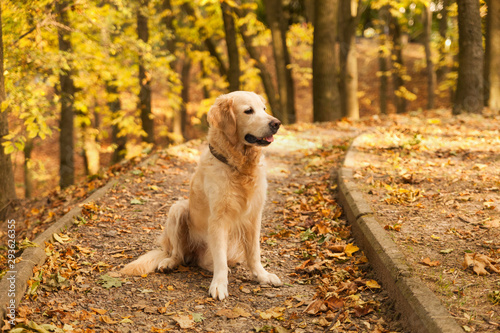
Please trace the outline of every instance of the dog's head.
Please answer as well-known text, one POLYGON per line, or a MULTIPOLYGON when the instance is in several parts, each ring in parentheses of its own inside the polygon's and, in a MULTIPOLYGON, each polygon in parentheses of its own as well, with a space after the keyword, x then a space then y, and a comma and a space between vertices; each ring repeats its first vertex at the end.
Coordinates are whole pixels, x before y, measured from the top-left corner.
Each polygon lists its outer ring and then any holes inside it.
POLYGON ((266 146, 275 140, 273 135, 277 133, 281 123, 278 119, 270 115, 266 111, 265 100, 259 95, 252 92, 240 91, 236 91, 218 97, 208 113, 207 118, 211 127, 217 128, 224 132, 231 143, 235 144, 240 142, 246 145, 259 146, 266 146))

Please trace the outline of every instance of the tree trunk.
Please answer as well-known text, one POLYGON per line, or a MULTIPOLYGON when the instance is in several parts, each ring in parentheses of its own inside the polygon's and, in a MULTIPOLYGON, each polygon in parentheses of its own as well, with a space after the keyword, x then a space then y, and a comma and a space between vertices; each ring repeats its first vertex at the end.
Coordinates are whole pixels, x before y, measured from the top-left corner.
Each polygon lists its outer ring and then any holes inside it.
POLYGON ((464 112, 479 113, 483 110, 484 96, 483 75, 484 55, 482 43, 482 30, 480 13, 479 8, 479 1, 475 0, 457 0, 458 8, 459 46, 458 65, 459 63, 458 74, 457 87, 453 109, 453 114, 459 114, 464 112))
MULTIPOLYGON (((147 135, 142 139, 148 143, 154 143, 154 125, 151 102, 151 73, 147 70, 142 52, 144 51, 139 51, 139 82, 140 86, 139 99, 139 104, 140 116, 142 123, 142 128, 147 135)), ((143 11, 147 9, 149 0, 142 0, 137 10, 137 32, 139 40, 146 44, 148 43, 149 37, 148 20, 146 16, 144 16, 143 11)))
MULTIPOLYGON (((15 184, 14 176, 10 154, 5 154, 4 148, 1 144, 4 140, 3 137, 9 133, 7 111, 2 108, 0 110, 0 222, 2 222, 7 216, 7 207, 10 201, 16 199, 15 184)), ((4 62, 2 22, 2 11, 0 5, 0 105, 6 100, 4 78, 4 62)))
POLYGON ((32 197, 33 193, 33 172, 30 164, 31 160, 31 155, 33 148, 33 139, 28 138, 25 143, 24 152, 24 177, 25 197, 26 199, 30 199, 32 197))
POLYGON ((379 11, 378 15, 380 24, 379 29, 379 44, 378 57, 379 65, 380 81, 379 92, 380 114, 387 114, 388 112, 387 102, 388 98, 388 77, 390 76, 390 72, 388 68, 388 58, 390 53, 387 40, 389 32, 390 15, 388 6, 383 6, 379 11))
POLYGON ((100 149, 99 144, 97 141, 97 129, 90 126, 83 125, 81 129, 82 140, 86 175, 92 176, 98 174, 100 166, 100 149))
MULTIPOLYGON (((60 146, 60 187, 64 188, 74 184, 74 106, 73 108, 75 88, 72 78, 71 67, 73 66, 67 58, 68 65, 70 69, 61 68, 60 81, 61 119, 60 117, 60 136, 59 140, 60 146)), ((58 35, 59 49, 63 54, 70 54, 72 50, 70 39, 70 33, 68 29, 69 23, 68 13, 69 5, 67 1, 57 1, 56 4, 57 19, 59 24, 58 29, 58 35)))
POLYGON ((281 0, 265 0, 266 17, 271 31, 273 51, 274 55, 276 72, 278 85, 278 95, 281 108, 283 111, 283 119, 279 119, 285 124, 289 124, 294 123, 296 118, 295 114, 294 95, 293 80, 290 67, 290 58, 286 42, 286 22, 284 21, 283 10, 281 0))
POLYGON ((434 65, 432 59, 431 43, 432 23, 432 13, 430 9, 430 4, 428 5, 424 5, 423 17, 424 29, 424 46, 426 59, 427 79, 428 83, 427 88, 428 96, 427 105, 427 109, 433 109, 435 104, 436 75, 434 69, 434 65))
POLYGON ((401 26, 400 25, 397 18, 391 15, 391 19, 389 24, 389 28, 392 39, 392 75, 394 95, 395 104, 397 113, 405 113, 407 104, 403 93, 404 87, 404 81, 403 76, 405 73, 405 69, 403 61, 402 52, 403 45, 402 42, 401 26))
POLYGON ((358 92, 358 79, 357 56, 355 39, 355 35, 357 22, 357 0, 340 0, 339 15, 339 44, 340 55, 339 59, 340 65, 340 80, 339 89, 342 113, 344 117, 351 119, 359 119, 359 106, 357 94, 358 92))
POLYGON ((126 154, 126 143, 127 139, 125 135, 120 135, 121 127, 117 121, 121 116, 120 112, 122 107, 117 85, 116 84, 116 80, 110 80, 105 82, 108 99, 108 107, 112 115, 112 134, 111 136, 112 142, 115 146, 112 156, 111 161, 112 164, 118 163, 119 161, 123 160, 126 154))
POLYGON ((241 73, 240 72, 240 65, 238 48, 236 36, 236 29, 233 17, 232 12, 231 6, 225 1, 221 1, 221 8, 223 17, 228 58, 229 62, 229 69, 227 78, 229 83, 229 91, 236 91, 240 90, 240 84, 239 82, 241 73))
POLYGON ((488 0, 487 27, 486 43, 485 66, 485 89, 486 105, 491 109, 495 111, 500 110, 500 2, 496 0, 488 0))
POLYGON ((186 131, 187 127, 187 106, 190 100, 190 75, 192 64, 191 59, 186 55, 182 62, 181 77, 182 89, 181 93, 182 103, 180 110, 177 111, 174 120, 173 131, 176 137, 176 142, 179 143, 188 138, 186 131))
POLYGON ((449 72, 449 68, 447 62, 447 57, 448 53, 446 43, 448 36, 447 32, 448 30, 448 4, 449 0, 442 0, 443 7, 440 12, 441 16, 439 23, 440 44, 439 45, 439 60, 436 73, 437 81, 441 81, 442 79, 446 78, 447 73, 449 72))
MULTIPOLYGON (((276 91, 271 75, 267 69, 266 65, 262 61, 262 56, 258 49, 253 45, 253 36, 251 36, 244 22, 239 28, 241 36, 243 40, 246 49, 249 55, 255 63, 255 67, 259 70, 259 75, 262 81, 268 100, 273 115, 279 119, 284 119, 283 111, 279 102, 279 98, 276 93, 276 91)), ((241 18, 245 16, 243 12, 237 10, 237 15, 241 18)))
POLYGON ((340 99, 337 78, 337 65, 335 53, 335 44, 337 36, 338 0, 315 0, 313 56, 312 66, 313 72, 313 105, 314 121, 318 122, 333 121, 342 117, 342 112, 340 108, 340 99))

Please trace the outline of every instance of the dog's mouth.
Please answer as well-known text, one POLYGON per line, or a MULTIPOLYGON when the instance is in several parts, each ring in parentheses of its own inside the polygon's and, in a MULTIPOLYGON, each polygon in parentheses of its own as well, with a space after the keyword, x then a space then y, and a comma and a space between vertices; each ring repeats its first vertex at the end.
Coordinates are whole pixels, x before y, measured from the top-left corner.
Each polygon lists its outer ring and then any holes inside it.
POLYGON ((266 137, 258 138, 253 135, 249 134, 247 134, 246 136, 245 134, 245 139, 248 143, 253 144, 255 144, 259 146, 267 146, 273 142, 275 140, 274 139, 273 135, 268 136, 266 137))

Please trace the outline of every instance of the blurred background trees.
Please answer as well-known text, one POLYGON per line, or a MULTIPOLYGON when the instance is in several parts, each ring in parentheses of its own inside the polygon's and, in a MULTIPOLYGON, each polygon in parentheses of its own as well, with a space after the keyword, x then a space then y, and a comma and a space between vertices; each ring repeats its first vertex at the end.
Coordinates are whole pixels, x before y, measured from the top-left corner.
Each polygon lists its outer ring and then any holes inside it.
POLYGON ((356 119, 361 116, 451 107, 454 113, 481 112, 485 106, 497 112, 500 107, 500 6, 497 0, 315 0, 189 0, 66 0, 62 1, 34 0, 27 2, 7 0, 1 3, 3 66, 5 95, 0 91, 1 106, 0 127, 3 148, 0 154, 0 209, 15 197, 14 184, 19 197, 40 195, 58 185, 64 189, 85 176, 100 175, 102 168, 150 149, 202 136, 206 130, 206 112, 217 95, 235 90, 253 90, 267 97, 271 112, 285 123, 335 120, 342 118, 356 119))

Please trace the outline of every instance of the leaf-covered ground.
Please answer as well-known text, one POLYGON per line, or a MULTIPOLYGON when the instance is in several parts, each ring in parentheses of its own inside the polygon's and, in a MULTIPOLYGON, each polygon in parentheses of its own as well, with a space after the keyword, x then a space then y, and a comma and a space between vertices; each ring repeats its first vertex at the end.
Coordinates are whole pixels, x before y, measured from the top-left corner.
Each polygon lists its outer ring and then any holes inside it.
POLYGON ((335 125, 294 127, 283 131, 267 152, 269 188, 262 233, 262 259, 268 270, 278 274, 286 285, 280 288, 261 286, 252 281, 245 266, 233 267, 229 279, 230 298, 222 302, 212 300, 207 294, 212 274, 195 267, 182 267, 169 274, 155 273, 140 277, 124 277, 117 272, 126 263, 154 247, 153 241, 161 232, 163 222, 173 202, 188 195, 189 180, 202 143, 194 142, 159 154, 144 167, 132 169, 124 180, 101 200, 84 206, 84 215, 65 233, 58 235, 56 244, 46 244, 47 263, 35 270, 26 298, 18 308, 19 327, 10 332, 39 331, 51 329, 79 332, 160 332, 188 330, 203 332, 315 332, 332 331, 379 332, 402 331, 394 319, 389 298, 377 282, 362 251, 358 249, 335 198, 336 185, 330 173, 338 167, 355 132, 351 124, 342 122, 335 125))
POLYGON ((384 122, 379 122, 361 144, 358 165, 355 175, 360 189, 365 193, 380 223, 398 244, 415 275, 421 278, 441 299, 451 314, 467 332, 492 332, 500 329, 500 117, 472 115, 453 117, 448 110, 431 114, 416 113, 412 116, 392 116, 384 122))

